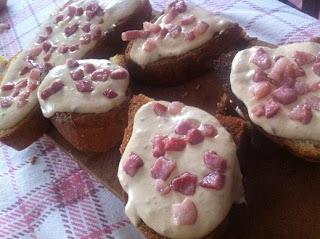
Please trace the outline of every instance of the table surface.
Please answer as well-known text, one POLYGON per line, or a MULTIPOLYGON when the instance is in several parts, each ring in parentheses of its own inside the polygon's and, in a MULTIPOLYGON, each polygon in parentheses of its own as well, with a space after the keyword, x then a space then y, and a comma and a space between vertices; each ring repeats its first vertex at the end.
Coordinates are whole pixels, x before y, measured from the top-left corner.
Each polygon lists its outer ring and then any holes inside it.
MULTIPOLYGON (((7 238, 144 238, 129 222, 124 213, 123 203, 90 175, 84 171, 64 152, 51 140, 44 136, 27 149, 18 152, 0 143, 0 238, 7 238), (30 160, 34 155, 38 159, 30 160)), ((320 22, 274 0, 240 0, 212 1, 199 0, 195 2, 210 10, 239 23, 244 27, 251 36, 256 36, 262 40, 277 44, 304 40, 317 35, 320 30, 320 22)), ((13 56, 32 41, 40 25, 52 10, 62 3, 62 1, 46 0, 9 0, 7 9, 0 13, 0 22, 10 23, 11 29, 0 35, 0 54, 9 58, 13 56)), ((162 10, 169 1, 153 0, 152 5, 157 10, 162 10)))

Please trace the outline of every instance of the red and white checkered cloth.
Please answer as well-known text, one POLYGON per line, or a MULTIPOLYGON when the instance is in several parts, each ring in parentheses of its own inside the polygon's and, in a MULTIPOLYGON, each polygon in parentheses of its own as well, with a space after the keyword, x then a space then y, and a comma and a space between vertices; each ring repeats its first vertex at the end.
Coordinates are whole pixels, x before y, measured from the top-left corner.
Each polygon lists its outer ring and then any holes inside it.
MULTIPOLYGON (((135 229, 129 222, 124 213, 124 205, 106 189, 93 178, 85 172, 67 155, 63 152, 51 141, 44 136, 26 150, 18 152, 0 143, 0 238, 36 238, 45 239, 84 238, 88 239, 113 238, 143 238, 142 234, 135 229), (37 157, 35 164, 30 164, 29 159, 33 156, 37 157)), ((320 22, 274 0, 193 0, 197 3, 212 11, 237 22, 246 29, 251 36, 256 36, 263 40, 274 43, 281 43, 304 40, 320 34, 320 22)), ((9 58, 13 56, 31 41, 32 41, 41 23, 57 5, 61 5, 64 1, 54 0, 8 0, 8 8, 0 12, 0 22, 5 22, 10 24, 12 28, 0 35, 0 54, 9 58)), ((160 10, 166 6, 169 1, 153 0, 152 4, 155 9, 160 10)))

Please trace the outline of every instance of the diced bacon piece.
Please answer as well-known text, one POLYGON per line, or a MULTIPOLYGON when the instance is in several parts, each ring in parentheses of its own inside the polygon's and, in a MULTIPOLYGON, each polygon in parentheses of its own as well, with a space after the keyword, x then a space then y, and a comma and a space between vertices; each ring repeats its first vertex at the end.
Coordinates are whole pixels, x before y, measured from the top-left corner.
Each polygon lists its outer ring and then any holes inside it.
POLYGON ((88 63, 84 65, 84 71, 89 74, 94 72, 96 69, 94 65, 90 63, 88 63))
POLYGON ((184 106, 185 105, 181 102, 177 101, 174 101, 168 105, 168 113, 174 115, 176 115, 180 113, 184 106))
POLYGON ((156 189, 161 195, 165 195, 169 193, 171 190, 170 186, 165 183, 166 182, 161 179, 156 179, 155 181, 156 189))
POLYGON ((66 63, 69 68, 74 68, 79 66, 79 64, 76 60, 72 59, 67 59, 66 63))
POLYGON ((256 52, 255 54, 250 61, 261 69, 264 70, 266 70, 270 68, 272 64, 272 61, 270 56, 263 48, 259 48, 256 52))
POLYGON ((286 67, 285 72, 284 70, 283 75, 282 82, 279 82, 273 81, 276 85, 280 85, 278 84, 281 83, 281 85, 292 88, 295 85, 297 76, 296 74, 296 70, 295 65, 298 67, 296 64, 288 64, 286 67))
POLYGON ((60 46, 58 51, 60 51, 58 52, 64 54, 68 52, 69 48, 68 46, 63 45, 61 46, 60 46))
POLYGON ((38 38, 37 43, 39 43, 39 44, 47 40, 48 38, 48 36, 41 36, 41 34, 38 38))
POLYGON ((53 32, 53 28, 50 26, 46 26, 45 28, 47 35, 49 35, 53 32))
POLYGON ((30 72, 30 76, 29 74, 30 79, 37 81, 39 81, 41 76, 41 71, 37 68, 33 68, 30 72))
POLYGON ((312 117, 312 112, 310 106, 309 106, 306 104, 299 104, 290 111, 288 115, 291 120, 293 120, 301 122, 303 124, 307 124, 311 121, 312 117))
POLYGON ((157 179, 167 180, 169 177, 171 173, 175 168, 176 167, 176 163, 175 162, 171 160, 167 160, 167 159, 163 157, 159 157, 155 162, 152 168, 151 169, 151 174, 152 178, 157 179))
POLYGON ((83 32, 88 33, 90 32, 91 27, 91 23, 88 22, 84 24, 81 28, 83 32))
POLYGON ((67 26, 64 30, 65 35, 68 37, 69 37, 75 33, 78 29, 79 28, 79 24, 76 23, 71 26, 67 26))
POLYGON ((88 45, 91 41, 91 34, 88 33, 83 35, 80 37, 80 44, 84 45, 88 45))
POLYGON ((172 8, 169 8, 167 13, 164 15, 163 19, 162 19, 165 24, 167 24, 173 21, 179 13, 178 12, 174 7, 170 7, 172 8))
POLYGON ((200 182, 200 186, 207 188, 213 189, 220 190, 224 187, 225 181, 225 176, 219 172, 218 171, 214 171, 212 172, 203 178, 200 182))
POLYGON ((79 92, 82 92, 86 93, 91 92, 94 90, 94 85, 93 87, 92 81, 86 80, 81 80, 79 81, 75 81, 75 83, 76 87, 79 92))
POLYGON ((178 204, 173 204, 172 207, 172 212, 174 224, 179 225, 192 225, 196 223, 198 215, 196 206, 192 200, 191 198, 185 198, 182 203, 178 204))
POLYGON ((76 7, 74 6, 68 6, 68 11, 67 16, 71 17, 69 18, 71 19, 75 16, 76 12, 76 7))
POLYGON ((64 86, 64 84, 61 79, 57 79, 53 81, 49 87, 43 90, 40 94, 40 96, 43 100, 47 100, 48 98, 54 94, 55 94, 61 90, 64 86))
POLYGON ((155 40, 153 39, 147 39, 145 43, 144 42, 142 49, 143 47, 143 50, 147 52, 151 52, 158 47, 157 46, 157 45, 155 40))
POLYGON ((40 83, 40 81, 30 80, 28 82, 28 89, 31 91, 35 91, 40 83))
POLYGON ((78 16, 82 16, 84 13, 84 9, 82 7, 78 7, 76 10, 76 11, 75 15, 78 16))
POLYGON ((166 138, 165 136, 157 135, 152 139, 152 152, 154 157, 158 157, 166 155, 165 154, 165 146, 164 139, 166 138))
POLYGON ((28 99, 30 95, 30 92, 28 91, 24 91, 26 92, 21 93, 18 98, 18 101, 17 106, 20 108, 24 106, 28 103, 28 99))
POLYGON ((206 166, 210 169, 214 171, 217 171, 223 174, 226 169, 227 163, 226 165, 226 160, 221 156, 220 156, 213 151, 208 151, 206 152, 205 153, 203 159, 206 166))
POLYGON ((272 92, 272 96, 273 100, 282 104, 285 105, 289 104, 297 100, 297 93, 295 89, 290 88, 283 86, 277 89, 272 92))
POLYGON ((89 20, 93 19, 96 16, 101 16, 105 13, 103 13, 103 9, 100 7, 98 3, 94 2, 93 2, 89 4, 86 9, 86 15, 89 20))
POLYGON ((22 79, 24 80, 20 80, 20 81, 16 83, 15 88, 20 89, 25 88, 26 87, 28 83, 27 79, 22 79))
POLYGON ((255 82, 270 81, 271 83, 271 80, 264 71, 263 71, 259 68, 255 70, 255 73, 253 77, 253 81, 255 82))
POLYGON ((195 37, 201 36, 203 34, 208 30, 209 26, 209 24, 203 21, 200 21, 194 28, 193 30, 195 37))
POLYGON ((192 129, 188 131, 187 136, 186 138, 188 142, 192 145, 195 145, 200 143, 204 140, 204 136, 203 136, 201 131, 198 129, 192 129))
POLYGON ((143 26, 144 31, 148 31, 154 33, 155 33, 155 34, 160 32, 161 28, 159 24, 154 24, 149 22, 145 22, 144 21, 143 26))
POLYGON ((141 157, 134 153, 131 153, 128 158, 123 167, 125 173, 132 177, 134 177, 140 167, 142 167, 144 164, 143 159, 142 161, 141 157))
POLYGON ((316 111, 320 111, 320 97, 314 96, 310 98, 306 101, 306 103, 311 109, 316 111))
POLYGON ((290 66, 294 72, 296 78, 297 77, 301 77, 306 75, 306 74, 303 68, 296 63, 292 63, 291 65, 290 63, 290 66))
POLYGON ((94 26, 91 31, 92 39, 92 40, 96 40, 95 41, 100 39, 102 35, 102 31, 100 26, 94 26))
POLYGON ((280 105, 276 102, 272 100, 268 100, 270 101, 267 101, 264 107, 265 111, 265 115, 267 118, 271 118, 275 116, 278 112, 280 108, 280 105))
POLYGON ((187 10, 187 6, 183 0, 178 0, 175 4, 175 6, 174 6, 177 12, 179 13, 183 13, 187 10))
POLYGON ((135 40, 140 38, 145 39, 150 35, 150 32, 149 31, 137 30, 132 30, 124 32, 123 32, 121 36, 123 41, 128 41, 135 40))
POLYGON ((218 133, 217 129, 213 126, 215 125, 209 124, 201 124, 200 130, 201 130, 203 136, 206 137, 215 137, 218 133))
POLYGON ((1 90, 4 91, 12 91, 10 90, 14 89, 15 84, 11 82, 9 82, 1 86, 1 90))
POLYGON ((297 81, 294 86, 294 88, 296 91, 298 95, 302 95, 306 94, 310 92, 310 88, 308 84, 304 81, 297 81))
POLYGON ((38 48, 33 48, 29 53, 30 57, 33 59, 34 59, 38 56, 39 56, 42 51, 42 47, 36 47, 38 48))
POLYGON ((76 45, 71 45, 69 48, 70 52, 75 52, 73 51, 79 50, 80 47, 79 44, 74 44, 76 45))
POLYGON ((99 69, 95 71, 94 71, 91 76, 91 80, 94 81, 107 81, 109 76, 110 76, 111 71, 108 69, 99 69))
POLYGON ((70 73, 72 79, 76 81, 82 80, 84 77, 84 73, 82 69, 79 68, 74 71, 70 73))
POLYGON ((167 106, 164 105, 160 103, 156 103, 155 105, 154 103, 153 109, 156 115, 160 116, 166 113, 168 109, 167 106))
POLYGON ((313 72, 318 76, 320 76, 320 62, 318 62, 314 64, 313 67, 313 72))
POLYGON ((20 89, 14 89, 10 96, 13 97, 15 97, 19 95, 20 93, 20 89))
POLYGON ((184 26, 193 24, 196 20, 196 17, 194 15, 190 15, 185 17, 180 21, 180 23, 183 27, 184 26))
POLYGON ((32 68, 31 68, 28 66, 24 66, 19 73, 20 76, 22 76, 28 73, 32 68))
POLYGON ((177 25, 174 25, 167 30, 169 30, 169 34, 172 38, 176 38, 180 35, 182 30, 181 26, 177 25))
POLYGON ((185 195, 193 195, 195 192, 197 184, 197 176, 187 172, 180 175, 172 180, 171 185, 172 190, 179 192, 185 195))
POLYGON ((0 104, 1 108, 9 108, 13 103, 13 97, 9 96, 5 96, 7 97, 0 97, 0 104))
POLYGON ((189 120, 183 120, 179 122, 175 129, 175 133, 181 135, 186 135, 190 129, 191 130, 193 127, 193 126, 189 120))
POLYGON ((169 29, 164 28, 160 30, 159 37, 160 39, 164 39, 167 35, 169 31, 167 30, 169 29))
POLYGON ((56 20, 56 23, 58 23, 63 20, 63 15, 58 15, 60 16, 57 16, 55 20, 56 20))
POLYGON ((105 96, 110 99, 112 99, 118 96, 118 94, 114 91, 110 89, 108 89, 104 91, 103 94, 105 96))
POLYGON ((189 32, 184 33, 184 39, 188 41, 191 41, 195 39, 195 35, 193 31, 189 31, 189 32))
POLYGON ((285 57, 281 57, 278 61, 276 61, 269 74, 268 73, 268 77, 272 79, 274 83, 278 85, 282 82, 284 73, 288 65, 292 63, 290 61, 289 59, 285 57))
POLYGON ((54 67, 54 64, 47 62, 44 64, 45 71, 48 72, 54 67))
POLYGON ((293 57, 294 57, 297 64, 301 66, 304 65, 309 64, 315 62, 316 58, 315 56, 309 53, 302 51, 295 51, 293 57))
POLYGON ((111 79, 115 80, 126 79, 129 75, 127 70, 120 68, 119 69, 113 70, 110 75, 111 79))
POLYGON ((164 147, 166 151, 183 151, 185 149, 186 145, 186 141, 184 139, 180 138, 173 137, 169 137, 164 139, 164 147))
POLYGON ((257 117, 261 117, 265 115, 265 109, 264 105, 260 105, 260 104, 252 108, 251 112, 257 117))
POLYGON ((266 81, 260 81, 262 82, 257 82, 252 85, 251 88, 250 88, 253 94, 255 99, 261 99, 267 96, 272 91, 272 87, 270 83, 266 81))

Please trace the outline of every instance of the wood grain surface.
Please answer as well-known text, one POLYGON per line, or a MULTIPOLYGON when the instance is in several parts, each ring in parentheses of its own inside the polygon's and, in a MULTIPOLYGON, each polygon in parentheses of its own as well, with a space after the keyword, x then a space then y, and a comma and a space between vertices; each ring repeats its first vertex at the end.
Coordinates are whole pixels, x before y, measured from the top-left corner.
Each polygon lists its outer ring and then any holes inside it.
MULTIPOLYGON (((241 166, 246 194, 247 205, 237 205, 232 208, 224 238, 248 239, 320 239, 320 164, 313 164, 297 158, 275 145, 256 131, 252 130, 252 136, 249 144, 239 157, 241 166)), ((211 113, 215 113, 217 109, 216 105, 223 93, 222 84, 229 76, 230 66, 233 54, 228 54, 212 64, 216 70, 202 77, 195 79, 177 87, 163 88, 151 88, 133 84, 133 93, 142 93, 156 99, 183 101, 185 104, 199 107, 211 113)), ((108 153, 100 154, 84 154, 73 149, 61 136, 53 127, 48 133, 48 136, 58 143, 62 149, 66 151, 85 169, 94 176, 124 202, 127 198, 117 179, 117 171, 120 155, 117 147, 108 153)))

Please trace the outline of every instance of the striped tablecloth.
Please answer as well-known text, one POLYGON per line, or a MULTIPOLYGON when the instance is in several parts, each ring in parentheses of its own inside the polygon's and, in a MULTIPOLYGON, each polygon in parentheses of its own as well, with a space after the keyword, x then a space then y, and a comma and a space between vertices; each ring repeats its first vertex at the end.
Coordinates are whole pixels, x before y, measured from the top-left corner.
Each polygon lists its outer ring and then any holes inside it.
MULTIPOLYGON (((86 238, 90 239, 107 238, 143 238, 142 234, 131 225, 124 213, 124 205, 97 181, 85 172, 67 155, 46 137, 43 137, 27 149, 18 152, 0 143, 0 238, 38 238, 43 239, 86 238)), ((252 36, 256 36, 262 40, 277 44, 281 43, 304 40, 314 36, 320 35, 320 22, 316 20, 274 0, 193 0, 207 9, 239 23, 252 36)), ((10 59, 33 39, 41 24, 51 11, 64 2, 57 0, 8 0, 8 7, 0 13, 0 23, 9 23, 11 29, 0 34, 0 54, 10 59)), ((166 6, 169 1, 152 0, 152 4, 155 9, 160 10, 166 6)))

